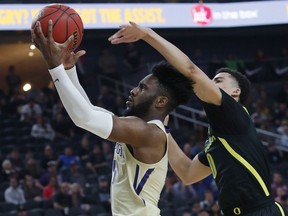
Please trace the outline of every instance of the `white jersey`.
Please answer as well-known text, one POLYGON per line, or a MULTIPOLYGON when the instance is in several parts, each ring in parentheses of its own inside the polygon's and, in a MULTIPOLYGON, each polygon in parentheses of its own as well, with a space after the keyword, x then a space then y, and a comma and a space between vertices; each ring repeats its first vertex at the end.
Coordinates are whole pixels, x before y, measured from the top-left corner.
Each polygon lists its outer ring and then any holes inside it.
MULTIPOLYGON (((111 192, 111 203, 113 216, 160 216, 160 210, 158 206, 159 197, 164 185, 166 177, 168 165, 168 145, 164 156, 159 162, 152 164, 146 164, 135 159, 127 147, 125 143, 116 143, 114 153, 114 157, 112 169, 111 192)), ((165 128, 162 122, 158 120, 154 120, 147 122, 155 124, 166 134, 165 128)))

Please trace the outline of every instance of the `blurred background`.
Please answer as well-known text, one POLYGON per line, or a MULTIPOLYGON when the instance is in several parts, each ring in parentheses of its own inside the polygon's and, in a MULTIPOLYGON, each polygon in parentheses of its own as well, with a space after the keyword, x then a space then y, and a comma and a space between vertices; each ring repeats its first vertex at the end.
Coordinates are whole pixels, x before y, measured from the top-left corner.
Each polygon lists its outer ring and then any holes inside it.
MULTIPOLYGON (((142 41, 131 44, 111 45, 106 39, 118 30, 119 25, 131 19, 142 25, 148 26, 183 50, 211 79, 219 67, 227 67, 238 70, 249 78, 253 86, 252 93, 247 108, 257 128, 266 150, 272 172, 272 193, 276 200, 288 207, 288 108, 288 1, 235 1, 223 0, 219 1, 207 0, 201 2, 178 0, 132 1, 97 1, 65 0, 56 2, 69 5, 77 10, 84 22, 84 38, 78 50, 83 49, 88 52, 76 63, 80 81, 93 104, 103 107, 119 115, 123 112, 129 91, 148 73, 153 65, 164 59, 158 53, 142 41)), ((0 159, 1 164, 0 185, 0 216, 13 215, 65 215, 100 216, 110 215, 110 192, 111 162, 113 158, 113 144, 74 126, 62 105, 50 79, 45 62, 37 49, 32 45, 29 30, 33 16, 37 11, 53 1, 23 0, 1 0, 0 5, 0 159)), ((221 215, 217 204, 218 192, 211 176, 195 185, 183 186, 171 169, 169 171, 159 204, 163 216, 221 215)), ((170 127, 175 138, 185 153, 192 159, 203 147, 207 131, 207 123, 205 115, 198 100, 194 96, 189 103, 176 109, 171 116, 170 127)))

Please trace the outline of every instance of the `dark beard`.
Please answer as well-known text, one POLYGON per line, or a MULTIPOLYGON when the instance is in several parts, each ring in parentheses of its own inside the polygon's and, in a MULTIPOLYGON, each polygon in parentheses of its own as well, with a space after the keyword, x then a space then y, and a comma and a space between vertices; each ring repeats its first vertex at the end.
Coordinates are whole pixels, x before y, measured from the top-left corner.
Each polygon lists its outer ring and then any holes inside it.
POLYGON ((148 100, 142 103, 137 105, 137 106, 127 108, 123 113, 123 116, 135 116, 141 118, 147 115, 152 104, 153 104, 155 97, 155 96, 148 99, 148 100))

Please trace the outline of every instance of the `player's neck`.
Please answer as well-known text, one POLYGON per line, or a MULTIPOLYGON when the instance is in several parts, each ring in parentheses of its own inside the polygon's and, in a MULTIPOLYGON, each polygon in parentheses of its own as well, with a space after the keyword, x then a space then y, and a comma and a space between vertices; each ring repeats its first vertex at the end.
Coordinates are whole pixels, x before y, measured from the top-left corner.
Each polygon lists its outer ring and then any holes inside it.
POLYGON ((164 122, 164 118, 166 118, 160 115, 151 114, 147 114, 147 115, 142 117, 143 120, 147 122, 153 120, 161 120, 159 121, 164 122))

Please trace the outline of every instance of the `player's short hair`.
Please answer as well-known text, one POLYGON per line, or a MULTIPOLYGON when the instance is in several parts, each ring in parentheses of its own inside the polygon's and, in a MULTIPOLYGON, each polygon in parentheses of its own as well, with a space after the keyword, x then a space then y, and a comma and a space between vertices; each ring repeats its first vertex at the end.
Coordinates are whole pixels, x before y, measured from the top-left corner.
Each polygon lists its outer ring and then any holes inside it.
POLYGON ((167 111, 169 112, 171 111, 179 105, 188 103, 193 92, 192 84, 193 84, 192 80, 191 80, 183 75, 171 65, 166 61, 162 61, 152 67, 152 75, 156 77, 158 79, 159 85, 159 94, 161 94, 168 97, 169 102, 168 103, 168 107, 167 111))
POLYGON ((247 77, 241 73, 235 70, 229 69, 231 68, 227 68, 223 67, 225 68, 221 68, 216 71, 216 75, 220 73, 227 73, 231 75, 236 81, 238 83, 240 90, 241 88, 241 93, 239 97, 239 102, 243 105, 248 101, 250 94, 251 84, 247 77))

